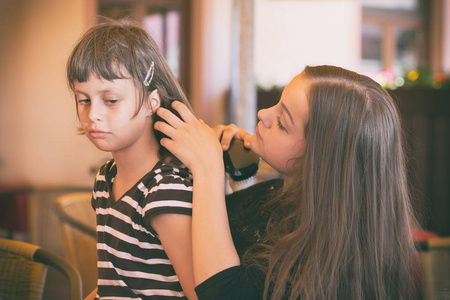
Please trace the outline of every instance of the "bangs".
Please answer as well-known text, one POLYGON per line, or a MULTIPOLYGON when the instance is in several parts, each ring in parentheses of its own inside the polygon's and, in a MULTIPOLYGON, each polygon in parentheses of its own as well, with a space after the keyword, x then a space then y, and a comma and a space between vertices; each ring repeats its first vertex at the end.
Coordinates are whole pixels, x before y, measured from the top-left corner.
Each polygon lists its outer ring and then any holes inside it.
POLYGON ((135 57, 131 54, 132 50, 127 45, 124 35, 120 35, 116 33, 106 32, 90 32, 90 36, 86 37, 82 41, 73 51, 68 62, 67 69, 67 78, 71 89, 74 89, 73 85, 74 81, 83 82, 87 81, 91 74, 107 80, 124 79, 132 78, 133 70, 132 66, 135 62, 135 57))
POLYGON ((71 60, 69 62, 67 77, 71 88, 73 91, 73 84, 75 81, 84 82, 88 80, 91 75, 108 80, 123 79, 129 79, 130 77, 129 72, 124 71, 128 68, 123 63, 119 63, 120 60, 111 58, 110 56, 105 55, 95 55, 95 53, 75 53, 71 60))

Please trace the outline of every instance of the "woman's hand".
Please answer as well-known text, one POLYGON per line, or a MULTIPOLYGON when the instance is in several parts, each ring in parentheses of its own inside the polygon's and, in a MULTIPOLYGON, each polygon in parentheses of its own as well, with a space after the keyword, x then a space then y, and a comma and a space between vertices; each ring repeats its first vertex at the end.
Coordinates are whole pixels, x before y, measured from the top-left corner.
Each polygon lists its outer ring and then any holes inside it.
POLYGON ((229 147, 232 139, 235 138, 242 140, 243 140, 244 144, 245 147, 249 149, 250 147, 250 140, 251 136, 248 132, 243 129, 238 128, 236 125, 232 124, 228 125, 218 125, 213 128, 214 131, 217 137, 221 142, 221 144, 223 151, 227 151, 229 147))
POLYGON ((154 128, 168 136, 170 138, 161 138, 160 144, 166 148, 182 162, 187 167, 193 172, 200 168, 210 168, 212 165, 220 168, 219 164, 223 166, 223 154, 222 149, 214 131, 202 121, 197 119, 185 105, 177 101, 173 101, 172 106, 180 115, 182 120, 168 110, 163 108, 158 108, 156 112, 158 116, 165 120, 167 123, 159 121, 154 124, 154 128))
POLYGON ((195 284, 199 284, 208 278, 226 269, 240 264, 239 257, 234 246, 229 226, 225 201, 225 179, 222 148, 218 138, 224 133, 229 143, 234 135, 228 134, 237 128, 227 127, 218 128, 216 132, 214 131, 202 121, 197 119, 184 104, 174 101, 171 106, 180 114, 182 120, 166 109, 160 107, 155 113, 168 123, 160 121, 154 124, 154 128, 170 138, 162 138, 160 144, 166 148, 191 170, 194 178, 192 209, 192 253, 195 284))

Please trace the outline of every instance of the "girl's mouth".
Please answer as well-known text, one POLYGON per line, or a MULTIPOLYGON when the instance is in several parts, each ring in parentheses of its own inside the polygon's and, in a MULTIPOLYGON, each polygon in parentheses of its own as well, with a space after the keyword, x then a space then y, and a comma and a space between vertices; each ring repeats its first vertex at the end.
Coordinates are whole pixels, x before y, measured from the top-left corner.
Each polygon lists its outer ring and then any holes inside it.
POLYGON ((89 133, 92 137, 97 139, 98 138, 102 138, 106 137, 109 133, 104 131, 95 129, 91 129, 89 132, 89 133))

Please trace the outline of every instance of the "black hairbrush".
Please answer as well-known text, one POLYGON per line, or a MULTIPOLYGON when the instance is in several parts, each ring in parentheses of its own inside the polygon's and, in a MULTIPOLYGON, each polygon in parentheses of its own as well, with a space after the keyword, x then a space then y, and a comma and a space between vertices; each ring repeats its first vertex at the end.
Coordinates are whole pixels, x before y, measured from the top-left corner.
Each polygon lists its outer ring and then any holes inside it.
POLYGON ((255 175, 259 167, 260 163, 260 157, 252 151, 244 147, 242 140, 237 139, 233 139, 228 150, 224 151, 223 155, 225 170, 230 176, 233 181, 240 181, 245 180, 255 175))

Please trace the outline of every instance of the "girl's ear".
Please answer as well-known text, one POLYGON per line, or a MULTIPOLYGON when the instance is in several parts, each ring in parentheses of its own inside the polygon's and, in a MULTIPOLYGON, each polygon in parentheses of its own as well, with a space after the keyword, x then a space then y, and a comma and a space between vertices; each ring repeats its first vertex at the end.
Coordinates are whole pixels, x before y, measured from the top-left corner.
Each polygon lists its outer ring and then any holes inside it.
POLYGON ((160 106, 161 101, 159 93, 157 89, 156 89, 152 91, 148 98, 147 107, 147 116, 151 116, 152 114, 156 112, 156 111, 160 106))

